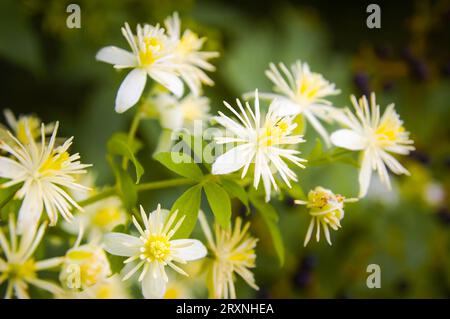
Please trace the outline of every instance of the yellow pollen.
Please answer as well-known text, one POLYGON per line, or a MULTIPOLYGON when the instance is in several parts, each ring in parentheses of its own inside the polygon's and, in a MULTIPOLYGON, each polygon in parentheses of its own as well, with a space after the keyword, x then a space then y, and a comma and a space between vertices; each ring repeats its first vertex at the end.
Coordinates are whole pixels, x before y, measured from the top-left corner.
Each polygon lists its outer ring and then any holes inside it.
POLYGON ((69 159, 70 155, 66 152, 61 153, 57 152, 53 152, 42 165, 39 170, 40 173, 44 173, 48 171, 55 170, 55 171, 60 170, 63 166, 63 164, 69 159))
POLYGON ((323 84, 323 83, 322 79, 320 75, 315 73, 308 76, 304 76, 301 80, 299 84, 298 91, 299 95, 309 100, 312 100, 316 98, 318 93, 321 88, 323 84))
POLYGON ((376 138, 378 143, 383 146, 384 145, 390 144, 395 141, 399 138, 399 134, 405 131, 404 127, 394 118, 388 118, 382 122, 375 131, 376 138))
POLYGON ((280 143, 281 138, 285 136, 289 127, 289 123, 283 120, 279 120, 278 122, 274 124, 267 122, 266 124, 263 132, 259 138, 260 142, 260 145, 265 146, 271 146, 276 145, 280 143))
POLYGON ((179 44, 178 48, 181 53, 189 53, 195 50, 196 50, 197 45, 199 38, 197 34, 193 32, 185 32, 182 37, 179 44))
POLYGON ((28 128, 32 138, 35 139, 39 136, 40 132, 39 130, 40 126, 40 120, 33 116, 26 116, 28 117, 23 117, 18 120, 16 130, 16 134, 19 141, 27 145, 30 141, 27 133, 27 128, 28 128))
POLYGON ((139 58, 141 66, 148 66, 154 63, 157 59, 159 54, 163 49, 163 44, 161 40, 156 37, 147 37, 143 40, 144 44, 144 48, 142 48, 139 52, 139 58))
POLYGON ((116 207, 103 207, 96 212, 92 220, 92 223, 97 226, 101 227, 105 227, 109 225, 109 224, 120 220, 121 216, 119 209, 116 207))
POLYGON ((170 243, 166 236, 160 235, 151 235, 145 244, 145 249, 144 254, 145 258, 149 258, 152 261, 157 261, 161 262, 166 260, 166 259, 170 254, 170 243))
POLYGON ((36 276, 36 269, 34 260, 30 259, 22 263, 12 263, 8 265, 8 268, 6 272, 8 277, 12 279, 16 279, 33 278, 36 276))

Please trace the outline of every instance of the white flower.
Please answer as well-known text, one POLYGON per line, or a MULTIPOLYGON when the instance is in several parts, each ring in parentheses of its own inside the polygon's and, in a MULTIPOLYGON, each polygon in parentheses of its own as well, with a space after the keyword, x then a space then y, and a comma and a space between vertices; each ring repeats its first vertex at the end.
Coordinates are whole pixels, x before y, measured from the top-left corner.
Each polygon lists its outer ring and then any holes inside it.
MULTIPOLYGON (((31 137, 35 140, 39 138, 41 134, 41 127, 42 123, 40 119, 33 115, 20 115, 17 119, 14 115, 11 110, 5 108, 4 113, 7 123, 11 129, 17 139, 24 144, 29 143, 28 139, 28 135, 26 131, 28 126, 31 134, 31 137)), ((45 125, 44 132, 46 135, 52 133, 54 129, 54 122, 49 124, 45 125)))
POLYGON ((210 118, 209 111, 210 109, 208 97, 198 97, 190 94, 179 101, 175 96, 165 93, 157 95, 154 99, 154 102, 158 109, 160 114, 160 121, 163 128, 165 128, 176 131, 182 129, 186 129, 191 133, 195 132, 201 135, 204 132, 202 128, 205 121, 206 121, 210 118), (196 132, 197 127, 200 131, 196 132))
POLYGON ((256 189, 262 178, 266 196, 266 201, 270 201, 271 187, 278 189, 272 170, 279 173, 284 182, 290 187, 290 180, 297 181, 296 175, 283 160, 287 160, 302 168, 305 166, 300 163, 307 161, 298 157, 299 151, 292 149, 281 148, 284 146, 297 144, 305 141, 300 135, 291 135, 296 125, 291 122, 293 117, 280 117, 274 111, 278 104, 278 100, 273 101, 265 118, 261 115, 257 89, 255 93, 254 112, 246 101, 246 110, 237 98, 237 104, 241 112, 241 116, 229 103, 224 102, 225 106, 237 117, 238 121, 232 119, 220 112, 214 119, 226 129, 226 134, 222 137, 216 137, 216 142, 220 144, 232 143, 237 145, 218 157, 212 165, 212 174, 228 174, 243 169, 241 177, 245 177, 251 164, 254 163, 254 179, 253 184, 256 189))
POLYGON ((91 166, 79 163, 80 157, 78 153, 70 155, 68 149, 72 143, 73 137, 65 141, 61 146, 55 147, 55 142, 58 126, 57 122, 47 145, 43 124, 41 128, 41 140, 38 145, 32 138, 28 125, 26 131, 29 137, 29 143, 24 145, 16 138, 10 134, 11 138, 15 141, 15 147, 2 143, 0 148, 10 154, 12 158, 0 156, 0 177, 11 179, 0 186, 4 188, 23 183, 21 187, 16 193, 16 197, 23 200, 19 213, 18 222, 18 231, 20 235, 26 228, 32 228, 36 226, 44 208, 50 220, 50 225, 54 226, 57 222, 59 213, 68 221, 72 216, 70 211, 72 207, 83 210, 67 193, 67 189, 81 189, 86 188, 75 182, 75 177, 86 172, 85 168, 91 166))
POLYGON ((99 201, 88 206, 83 210, 85 211, 76 214, 70 223, 66 222, 63 223, 63 228, 68 232, 74 234, 78 234, 80 225, 88 235, 87 238, 91 241, 95 241, 102 237, 106 233, 112 231, 116 226, 124 224, 127 219, 127 214, 122 204, 121 200, 117 197, 113 196, 99 201))
POLYGON ((137 25, 136 35, 133 34, 128 24, 126 22, 121 31, 131 47, 132 52, 113 46, 104 47, 96 54, 96 59, 108 63, 113 64, 115 68, 121 69, 128 68, 134 68, 123 81, 118 91, 115 104, 115 108, 116 112, 120 113, 124 112, 136 104, 141 96, 147 80, 147 75, 157 82, 164 86, 176 95, 180 97, 183 93, 183 84, 174 68, 175 66, 172 61, 175 45, 168 38, 163 28, 146 24, 142 27, 141 25, 137 25))
POLYGON ((28 285, 32 285, 44 290, 48 291, 53 294, 59 294, 63 291, 59 286, 49 281, 38 278, 37 273, 60 265, 64 258, 54 258, 38 261, 33 260, 33 255, 41 240, 45 232, 46 224, 41 225, 37 231, 29 231, 23 234, 19 239, 17 234, 13 216, 11 215, 9 219, 9 231, 10 241, 9 244, 2 230, 0 228, 0 245, 5 259, 0 258, 0 285, 7 281, 6 293, 5 298, 9 299, 15 294, 19 299, 29 298, 28 289, 28 285))
POLYGON ((111 271, 109 263, 102 247, 92 242, 91 243, 74 247, 68 250, 64 258, 64 261, 61 268, 60 277, 61 283, 71 289, 76 289, 81 288, 82 290, 92 286, 104 280, 111 275, 111 271))
POLYGON ((239 275, 250 286, 255 290, 259 290, 252 273, 248 268, 254 268, 256 258, 255 249, 258 239, 251 237, 248 232, 251 223, 246 223, 241 230, 242 221, 239 217, 235 219, 234 230, 230 227, 225 229, 216 224, 214 226, 214 238, 204 214, 200 212, 199 217, 200 223, 213 255, 213 260, 209 275, 211 278, 212 287, 209 287, 211 297, 221 299, 236 298, 235 283, 235 274, 239 275))
POLYGON ((273 82, 276 93, 261 93, 261 98, 279 99, 281 103, 279 103, 277 112, 281 116, 302 114, 306 119, 321 136, 328 145, 329 141, 328 133, 317 118, 327 121, 333 120, 329 113, 334 108, 326 97, 339 94, 341 92, 335 88, 335 85, 324 79, 322 75, 318 73, 311 72, 308 64, 297 61, 292 65, 290 71, 283 63, 279 63, 279 69, 271 62, 270 69, 265 72, 267 77, 273 82))
POLYGON ((138 280, 142 283, 142 292, 145 298, 162 298, 166 290, 166 286, 168 281, 168 277, 165 270, 165 266, 169 266, 180 274, 187 275, 184 271, 175 264, 175 262, 185 264, 186 262, 202 258, 206 255, 206 248, 200 241, 192 239, 184 239, 170 240, 184 221, 184 216, 174 225, 177 214, 176 212, 169 216, 168 210, 162 210, 159 204, 155 212, 150 213, 148 217, 141 205, 141 218, 145 226, 144 230, 133 215, 133 222, 139 233, 139 237, 129 235, 121 233, 110 233, 105 236, 105 250, 114 255, 130 257, 123 262, 126 264, 137 261, 136 265, 124 276, 123 281, 129 278, 141 268, 143 268, 138 280))
POLYGON ((405 131, 403 124, 394 108, 394 104, 389 104, 383 115, 380 114, 380 106, 376 104, 374 92, 371 95, 371 107, 369 110, 369 102, 365 96, 361 98, 358 102, 354 96, 350 97, 355 108, 356 116, 347 108, 341 112, 336 112, 335 119, 348 128, 339 130, 332 134, 331 140, 334 145, 354 151, 363 151, 362 160, 359 176, 360 191, 359 196, 364 197, 367 193, 373 170, 378 171, 381 182, 385 184, 390 190, 391 187, 388 172, 386 166, 396 174, 404 174, 409 175, 409 173, 390 153, 406 155, 413 149, 414 151, 413 142, 409 137, 409 132, 405 131))
POLYGON ((196 33, 188 29, 186 29, 181 35, 181 23, 178 15, 176 12, 165 20, 165 24, 169 38, 176 44, 174 55, 174 63, 176 63, 176 68, 179 73, 194 95, 200 95, 202 83, 210 86, 214 85, 214 83, 203 70, 210 71, 215 71, 215 67, 207 61, 220 55, 216 52, 200 51, 206 39, 205 37, 200 38, 196 33))
POLYGON ((295 203, 301 205, 305 205, 309 209, 309 213, 311 216, 311 220, 305 237, 304 246, 306 246, 310 240, 315 226, 316 228, 316 237, 317 243, 320 239, 320 230, 322 226, 327 242, 331 245, 331 243, 329 227, 336 231, 341 227, 340 221, 344 218, 344 202, 354 202, 358 199, 346 199, 341 195, 335 194, 330 190, 329 190, 319 186, 312 190, 308 194, 308 201, 296 200, 295 203))

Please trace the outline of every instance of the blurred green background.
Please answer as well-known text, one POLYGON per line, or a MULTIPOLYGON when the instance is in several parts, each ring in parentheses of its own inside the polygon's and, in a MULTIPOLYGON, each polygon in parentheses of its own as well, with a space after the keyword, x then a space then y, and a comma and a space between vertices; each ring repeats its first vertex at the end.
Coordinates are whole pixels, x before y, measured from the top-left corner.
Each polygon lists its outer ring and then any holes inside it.
MULTIPOLYGON (((252 89, 271 90, 271 84, 263 74, 270 61, 291 63, 298 59, 308 62, 313 70, 321 73, 343 91, 331 100, 338 106, 349 105, 349 95, 375 91, 382 106, 394 102, 418 150, 402 161, 411 172, 411 178, 395 177, 393 192, 388 192, 381 187, 373 187, 370 196, 357 204, 347 205, 342 230, 333 233, 333 245, 311 242, 307 248, 302 247, 309 218, 304 208, 293 206, 290 197, 274 203, 280 215, 280 225, 287 250, 286 265, 280 269, 264 226, 255 218, 253 232, 259 238, 256 277, 261 290, 255 293, 239 281, 238 296, 265 298, 349 298, 381 297, 394 298, 450 298, 450 215, 449 211, 450 125, 450 1, 376 1, 381 7, 381 29, 367 29, 366 22, 368 1, 272 1, 204 0, 105 1, 95 0, 76 1, 81 6, 81 29, 66 28, 66 6, 74 1, 2 0, 0 4, 0 109, 9 108, 16 113, 35 113, 46 122, 60 120, 62 136, 75 136, 75 150, 80 152, 85 163, 94 163, 100 185, 114 181, 105 159, 107 138, 114 132, 127 129, 132 114, 118 115, 113 110, 116 91, 125 74, 95 60, 95 53, 106 44, 127 47, 119 28, 125 23, 160 22, 175 10, 180 13, 183 25, 207 37, 206 49, 220 51, 221 57, 213 61, 218 70, 211 76, 217 84, 204 92, 211 100, 213 113, 222 107, 222 100, 231 100, 252 89), (367 265, 373 263, 381 266, 382 284, 380 289, 366 288, 367 265)), ((300 183, 305 190, 321 185, 349 197, 357 194, 357 170, 349 165, 338 163, 331 165, 312 167, 300 172, 300 183)), ((145 181, 171 178, 171 174, 150 158, 161 130, 155 120, 144 121, 138 135, 147 145, 139 156, 146 167, 145 181)), ((159 202, 168 208, 182 192, 182 188, 145 193, 139 201, 152 208, 159 202)), ((309 129, 306 136, 309 141, 301 151, 308 155, 316 135, 309 129)), ((239 215, 240 209, 237 205, 234 212, 239 215)))

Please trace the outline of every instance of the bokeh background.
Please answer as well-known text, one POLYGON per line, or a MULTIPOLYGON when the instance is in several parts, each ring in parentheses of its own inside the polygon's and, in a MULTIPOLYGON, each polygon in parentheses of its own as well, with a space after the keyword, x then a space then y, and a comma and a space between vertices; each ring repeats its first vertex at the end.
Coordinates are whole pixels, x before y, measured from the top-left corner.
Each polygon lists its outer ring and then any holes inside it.
MULTIPOLYGON (((106 45, 127 46, 119 30, 126 20, 132 25, 141 22, 157 23, 176 10, 181 14, 183 24, 208 38, 206 49, 219 51, 222 56, 214 61, 218 71, 211 75, 217 85, 204 91, 210 97, 213 111, 222 108, 222 99, 231 100, 255 88, 270 90, 271 86, 264 73, 270 61, 291 63, 298 59, 307 61, 313 70, 322 73, 342 90, 342 94, 331 99, 338 106, 349 105, 349 95, 375 91, 382 106, 394 102, 418 150, 402 161, 413 176, 393 178, 393 190, 389 192, 375 183, 367 199, 347 206, 342 230, 333 233, 333 246, 313 242, 305 249, 302 245, 309 219, 304 208, 292 206, 292 198, 275 201, 287 253, 285 266, 280 268, 263 224, 255 217, 253 232, 259 238, 256 277, 261 291, 254 292, 238 281, 238 296, 254 298, 413 298, 450 298, 450 215, 449 211, 450 125, 450 1, 374 1, 381 6, 381 29, 368 29, 365 25, 367 1, 297 1, 181 0, 75 1, 1 0, 0 5, 0 109, 10 108, 16 113, 35 113, 46 122, 60 120, 62 135, 75 137, 75 150, 80 152, 85 163, 94 163, 99 185, 111 183, 113 178, 105 159, 107 138, 114 132, 127 129, 132 114, 117 115, 113 110, 116 91, 125 74, 94 60, 97 50, 106 45), (383 284, 380 289, 367 289, 367 264, 380 264, 383 284), (66 7, 71 2, 81 6, 81 29, 68 29, 66 7)), ((300 183, 306 191, 319 184, 347 196, 357 195, 357 170, 346 162, 310 167, 300 174, 300 183)), ((138 135, 147 145, 140 155, 141 162, 146 166, 145 180, 160 180, 173 176, 151 159, 160 129, 156 120, 144 121, 138 135)), ((152 208, 159 202, 168 208, 182 192, 181 188, 145 193, 139 201, 152 208)), ((307 130, 307 140, 315 140, 314 132, 307 130)), ((306 155, 314 145, 311 141, 303 150, 306 155)), ((240 214, 241 209, 237 204, 233 212, 240 214)))

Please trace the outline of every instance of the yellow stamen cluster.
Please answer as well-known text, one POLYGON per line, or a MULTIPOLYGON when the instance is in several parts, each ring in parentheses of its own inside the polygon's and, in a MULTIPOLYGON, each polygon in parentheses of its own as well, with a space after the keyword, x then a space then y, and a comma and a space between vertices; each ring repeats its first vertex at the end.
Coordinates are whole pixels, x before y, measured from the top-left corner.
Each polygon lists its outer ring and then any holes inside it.
POLYGON ((66 161, 69 160, 70 155, 66 152, 61 153, 57 151, 54 151, 52 155, 48 157, 46 161, 43 163, 39 169, 40 174, 44 174, 49 171, 56 171, 61 170, 61 169, 66 161))
POLYGON ((144 246, 143 251, 141 255, 141 259, 146 259, 150 261, 157 261, 161 262, 165 261, 170 254, 170 242, 165 235, 151 235, 147 240, 144 246))
POLYGON ((27 131, 29 131, 31 138, 36 139, 40 134, 40 121, 37 117, 33 116, 21 116, 17 122, 16 133, 16 135, 19 141, 25 144, 26 144, 30 143, 27 131))
POLYGON ((147 37, 143 40, 144 44, 143 46, 140 50, 139 53, 139 57, 140 65, 145 67, 150 65, 154 63, 157 59, 158 58, 160 53, 163 49, 163 43, 159 38, 155 37, 147 37))
POLYGON ((11 280, 19 279, 21 280, 27 278, 35 278, 36 276, 36 269, 34 260, 30 259, 22 263, 12 263, 8 264, 8 267, 5 273, 7 278, 11 280))
POLYGON ((260 144, 262 146, 266 146, 266 147, 275 145, 280 144, 281 138, 285 136, 289 128, 289 123, 282 119, 274 123, 269 122, 271 121, 267 121, 264 128, 262 133, 259 138, 260 144))
POLYGON ((376 139, 380 146, 386 146, 398 140, 400 133, 406 132, 401 122, 395 113, 390 116, 385 118, 380 124, 375 131, 376 139))

